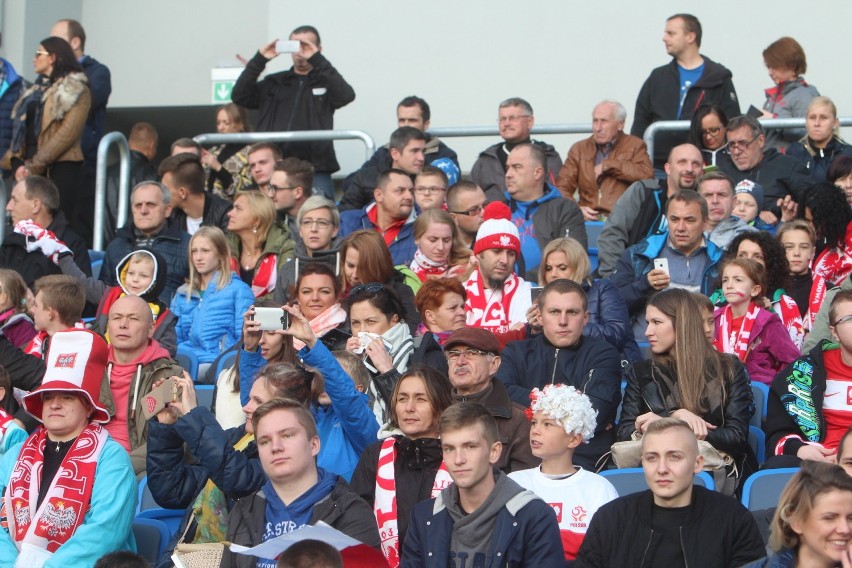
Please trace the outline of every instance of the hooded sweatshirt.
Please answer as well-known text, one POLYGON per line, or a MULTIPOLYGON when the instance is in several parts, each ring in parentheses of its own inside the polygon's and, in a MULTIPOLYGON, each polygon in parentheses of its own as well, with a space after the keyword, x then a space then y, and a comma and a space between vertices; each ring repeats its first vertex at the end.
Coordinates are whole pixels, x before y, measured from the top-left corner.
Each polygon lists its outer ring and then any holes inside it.
POLYGON ((109 377, 109 384, 115 404, 115 413, 108 423, 104 425, 109 434, 129 452, 132 450, 129 437, 128 414, 131 408, 136 408, 139 397, 148 393, 142 391, 140 383, 142 367, 155 360, 163 358, 170 359, 169 353, 156 342, 149 340, 147 347, 139 356, 130 363, 126 364, 118 363, 115 357, 114 346, 110 346, 107 372, 109 377))

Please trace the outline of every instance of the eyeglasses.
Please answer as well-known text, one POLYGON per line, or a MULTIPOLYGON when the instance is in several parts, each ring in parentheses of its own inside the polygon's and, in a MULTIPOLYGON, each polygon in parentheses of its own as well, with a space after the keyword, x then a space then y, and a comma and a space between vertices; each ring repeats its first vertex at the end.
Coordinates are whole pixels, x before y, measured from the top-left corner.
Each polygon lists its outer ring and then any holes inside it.
POLYGON ((276 186, 272 184, 268 184, 268 192, 276 192, 280 190, 293 190, 299 187, 300 186, 276 186))
POLYGON ((474 349, 470 349, 465 351, 460 351, 456 350, 446 351, 445 353, 448 359, 452 361, 456 361, 463 357, 468 360, 477 359, 491 354, 491 353, 478 350, 474 349))
POLYGON ((41 50, 37 50, 35 53, 35 57, 37 58, 40 56, 45 56, 49 55, 49 52, 41 50))
POLYGON ((844 316, 837 320, 832 326, 835 327, 845 323, 852 322, 852 314, 851 314, 844 316))
POLYGON ((729 141, 728 144, 729 151, 740 150, 744 151, 750 147, 760 136, 756 136, 749 141, 729 141))
POLYGON ((303 228, 310 228, 316 225, 319 229, 327 229, 332 226, 332 222, 328 220, 324 219, 303 219, 299 225, 303 228))
POLYGON ((365 284, 360 284, 352 288, 349 295, 352 296, 366 292, 369 293, 375 293, 380 292, 385 290, 384 284, 377 282, 373 282, 365 284))
POLYGON ((515 122, 520 120, 523 118, 527 118, 532 115, 513 115, 511 116, 498 117, 497 123, 500 124, 510 122, 515 122))
POLYGON ((444 192, 448 189, 440 186, 415 186, 415 192, 419 194, 431 194, 444 192))
POLYGON ((719 134, 722 130, 722 127, 712 127, 714 128, 703 129, 702 128, 701 133, 703 137, 711 136, 715 136, 719 134))
POLYGON ((477 216, 481 214, 485 206, 475 206, 465 211, 450 211, 452 213, 460 215, 473 216, 477 216))

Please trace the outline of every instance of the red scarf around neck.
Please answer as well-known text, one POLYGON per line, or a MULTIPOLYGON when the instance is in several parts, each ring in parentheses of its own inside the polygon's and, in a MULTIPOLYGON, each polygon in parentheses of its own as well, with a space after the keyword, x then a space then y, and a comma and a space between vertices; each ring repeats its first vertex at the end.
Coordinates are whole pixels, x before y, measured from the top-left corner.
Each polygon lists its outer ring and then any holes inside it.
POLYGON ((466 321, 469 326, 484 328, 496 333, 506 333, 511 327, 510 312, 512 301, 521 281, 515 274, 511 273, 504 283, 502 290, 492 290, 485 287, 480 270, 476 269, 464 285, 467 292, 467 299, 465 305, 466 321))
POLYGON ((756 302, 751 302, 739 330, 731 330, 733 319, 732 308, 730 304, 721 309, 722 313, 714 342, 715 347, 720 353, 735 354, 741 362, 745 363, 749 351, 750 335, 760 309, 756 302))

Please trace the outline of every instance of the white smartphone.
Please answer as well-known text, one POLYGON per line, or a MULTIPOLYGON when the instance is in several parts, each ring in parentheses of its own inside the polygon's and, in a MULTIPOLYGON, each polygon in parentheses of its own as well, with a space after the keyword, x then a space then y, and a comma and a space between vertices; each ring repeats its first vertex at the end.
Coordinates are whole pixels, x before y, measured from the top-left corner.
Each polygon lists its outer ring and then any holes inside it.
POLYGON ((251 319, 260 322, 260 331, 283 330, 289 328, 289 313, 280 308, 264 307, 255 307, 254 314, 251 319))
POLYGON ((275 48, 277 53, 296 53, 300 51, 300 40, 277 40, 275 48))
POLYGON ((655 258, 654 261, 654 269, 663 271, 669 274, 668 258, 655 258))

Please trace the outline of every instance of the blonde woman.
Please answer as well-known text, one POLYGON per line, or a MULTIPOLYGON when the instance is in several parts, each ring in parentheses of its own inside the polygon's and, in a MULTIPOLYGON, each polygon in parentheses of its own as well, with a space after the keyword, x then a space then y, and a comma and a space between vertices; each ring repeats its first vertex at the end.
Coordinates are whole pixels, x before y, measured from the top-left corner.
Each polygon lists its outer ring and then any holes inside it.
POLYGON ((472 252, 463 245, 459 237, 456 225, 449 213, 440 209, 427 209, 418 216, 413 227, 415 243, 417 247, 410 269, 424 282, 429 279, 454 277, 463 278, 468 269, 472 252))
POLYGON ((789 146, 786 153, 806 163, 812 180, 816 182, 827 181, 829 169, 838 156, 852 156, 852 147, 841 138, 836 106, 830 98, 823 96, 817 96, 809 104, 805 115, 807 134, 796 143, 789 146))

